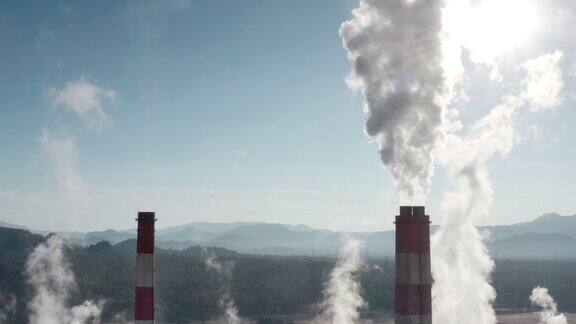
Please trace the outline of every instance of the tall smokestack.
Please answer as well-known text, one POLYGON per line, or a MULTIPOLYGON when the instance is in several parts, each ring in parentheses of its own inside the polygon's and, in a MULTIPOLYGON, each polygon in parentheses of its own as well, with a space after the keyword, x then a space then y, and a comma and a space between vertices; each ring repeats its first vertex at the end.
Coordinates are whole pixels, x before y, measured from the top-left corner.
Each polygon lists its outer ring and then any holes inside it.
POLYGON ((395 296, 395 324, 432 324, 431 309, 431 277, 430 254, 430 226, 429 216, 425 214, 425 208, 421 206, 400 206, 400 215, 396 217, 396 255, 395 296))
POLYGON ((155 321, 155 297, 154 293, 155 273, 154 243, 155 229, 155 212, 138 212, 137 250, 136 271, 135 306, 135 318, 136 324, 153 324, 155 321))

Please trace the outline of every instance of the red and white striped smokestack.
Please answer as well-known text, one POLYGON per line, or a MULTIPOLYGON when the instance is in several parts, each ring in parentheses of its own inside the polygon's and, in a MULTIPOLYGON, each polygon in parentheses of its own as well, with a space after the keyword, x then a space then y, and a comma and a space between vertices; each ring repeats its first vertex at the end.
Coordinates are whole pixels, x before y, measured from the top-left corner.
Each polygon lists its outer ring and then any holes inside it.
POLYGON ((400 215, 396 217, 396 256, 395 261, 396 265, 395 286, 395 324, 432 324, 431 286, 430 245, 430 225, 429 216, 425 214, 425 208, 421 206, 400 206, 400 215))
POLYGON ((155 320, 155 297, 154 293, 155 275, 154 239, 155 233, 155 212, 138 212, 137 250, 136 271, 135 306, 135 320, 136 324, 153 324, 155 320))

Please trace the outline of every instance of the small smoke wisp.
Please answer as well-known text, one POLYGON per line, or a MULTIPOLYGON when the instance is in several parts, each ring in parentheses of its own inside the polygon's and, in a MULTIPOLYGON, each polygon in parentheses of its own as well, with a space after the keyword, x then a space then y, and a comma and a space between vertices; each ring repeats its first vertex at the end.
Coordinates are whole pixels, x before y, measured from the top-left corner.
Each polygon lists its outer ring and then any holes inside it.
POLYGON ((339 31, 352 66, 352 71, 347 80, 349 87, 363 94, 366 120, 365 133, 379 145, 381 161, 390 169, 397 188, 401 204, 419 205, 424 203, 429 190, 431 177, 434 171, 434 150, 441 135, 442 117, 442 102, 445 88, 443 74, 441 42, 440 34, 442 17, 441 12, 443 1, 437 0, 416 1, 404 0, 360 0, 359 7, 353 10, 352 19, 343 23, 339 31))
POLYGON ((29 257, 26 264, 26 274, 28 278, 28 284, 33 288, 35 293, 29 305, 31 313, 29 319, 31 324, 70 324, 99 323, 103 302, 86 301, 80 305, 69 308, 67 304, 71 293, 76 288, 75 277, 64 257, 64 242, 54 234, 44 242, 36 247, 29 257))
POLYGON ((355 323, 359 318, 358 310, 367 305, 361 295, 361 286, 359 280, 358 275, 364 264, 361 252, 362 244, 359 240, 352 238, 348 238, 340 252, 339 258, 335 267, 332 271, 324 293, 324 298, 320 305, 322 311, 318 317, 313 322, 317 324, 348 324, 355 323))
POLYGON ((88 129, 97 133, 101 133, 109 123, 109 119, 104 109, 104 103, 107 101, 114 101, 117 95, 115 91, 102 88, 90 82, 83 77, 77 80, 68 82, 61 88, 53 88, 48 91, 48 97, 53 107, 60 107, 80 117, 88 129))
POLYGON ((530 298, 531 303, 536 306, 542 308, 542 310, 539 314, 539 323, 544 324, 568 324, 567 320, 564 314, 558 312, 557 304, 554 299, 549 293, 547 288, 539 286, 536 286, 532 291, 530 298))
POLYGON ((214 255, 209 255, 205 262, 205 263, 208 270, 213 271, 217 274, 223 290, 222 294, 218 302, 220 307, 224 310, 224 315, 217 321, 219 322, 229 324, 238 324, 242 322, 241 318, 239 317, 237 308, 230 292, 230 284, 232 279, 234 264, 232 261, 227 262, 218 260, 214 255))

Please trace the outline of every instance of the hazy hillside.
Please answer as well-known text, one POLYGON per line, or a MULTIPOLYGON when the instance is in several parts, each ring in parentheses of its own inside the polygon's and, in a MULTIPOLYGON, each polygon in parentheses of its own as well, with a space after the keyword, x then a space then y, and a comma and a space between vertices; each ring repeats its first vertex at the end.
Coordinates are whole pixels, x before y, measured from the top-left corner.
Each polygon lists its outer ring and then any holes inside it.
MULTIPOLYGON (((247 255, 220 248, 206 248, 197 246, 180 251, 157 249, 156 262, 157 305, 159 320, 166 322, 182 322, 215 318, 222 314, 218 301, 226 284, 237 305, 241 316, 255 319, 281 315, 300 314, 314 314, 329 273, 334 265, 334 259, 322 257, 292 257, 247 255), (216 273, 207 270, 205 263, 206 255, 215 255, 220 261, 233 262, 232 278, 230 282, 223 281, 216 273)), ((133 287, 134 283, 135 241, 131 239, 114 245, 104 242, 85 247, 73 245, 65 249, 65 254, 76 276, 79 288, 72 293, 70 303, 74 305, 86 299, 107 300, 103 316, 104 323, 108 321, 115 315, 123 314, 130 320, 133 310, 133 287)), ((520 308, 529 307, 528 297, 532 288, 537 285, 546 285, 557 300, 562 311, 576 311, 576 284, 574 277, 576 262, 508 261, 497 261, 494 282, 498 295, 496 306, 500 308, 520 308)), ((32 296, 24 275, 24 265, 29 254, 44 238, 24 230, 0 228, 0 291, 4 294, 16 296, 18 302, 16 312, 9 315, 8 323, 25 323, 27 319, 27 304, 32 296)), ((368 303, 367 311, 387 312, 393 308, 393 261, 373 258, 360 274, 362 285, 362 294, 368 303)))
POLYGON ((495 258, 499 258, 503 257, 508 258, 551 259, 562 258, 576 258, 576 239, 568 235, 555 233, 554 234, 526 233, 498 240, 491 242, 488 246, 495 258))
POLYGON ((546 259, 550 260, 561 258, 576 259, 576 216, 564 216, 554 213, 550 213, 542 216, 530 222, 518 223, 519 224, 488 227, 481 228, 490 230, 490 240, 488 246, 492 255, 496 258, 533 259, 546 259))
MULTIPOLYGON (((246 253, 265 255, 282 255, 333 256, 337 254, 344 236, 350 235, 365 241, 365 254, 380 258, 393 256, 395 240, 393 231, 347 233, 314 229, 304 225, 291 225, 255 222, 210 223, 203 222, 195 222, 157 230, 157 245, 162 248, 180 250, 196 245, 216 246, 246 253)), ((490 233, 487 244, 495 258, 524 258, 533 259, 576 258, 576 216, 562 216, 551 212, 532 221, 510 225, 480 227, 479 229, 490 233)), ((84 233, 76 232, 63 232, 59 234, 73 242, 84 246, 104 241, 114 244, 136 237, 134 229, 121 231, 110 230, 84 233)), ((436 230, 439 226, 433 226, 432 231, 436 230)), ((47 234, 46 232, 36 231, 41 234, 47 234)))
POLYGON ((23 229, 30 230, 27 227, 18 225, 5 222, 1 221, 0 222, 0 227, 7 228, 19 229, 23 229))
POLYGON ((497 226, 483 227, 481 228, 490 230, 492 240, 497 240, 509 237, 528 233, 545 234, 562 234, 576 238, 576 215, 572 216, 563 216, 556 213, 549 213, 529 222, 525 222, 512 225, 503 225, 497 226))

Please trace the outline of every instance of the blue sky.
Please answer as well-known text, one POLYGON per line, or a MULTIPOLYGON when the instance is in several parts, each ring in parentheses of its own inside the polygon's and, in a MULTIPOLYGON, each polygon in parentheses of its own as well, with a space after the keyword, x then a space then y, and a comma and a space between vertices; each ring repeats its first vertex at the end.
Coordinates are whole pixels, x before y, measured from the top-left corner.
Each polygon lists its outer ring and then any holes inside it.
MULTIPOLYGON (((95 229, 132 227, 138 209, 156 209, 161 227, 195 221, 230 221, 235 220, 301 223, 323 228, 359 230, 391 229, 398 202, 390 175, 380 164, 377 147, 363 134, 362 96, 352 93, 344 81, 350 67, 337 30, 357 3, 351 0, 231 1, 181 1, 1 1, 0 6, 0 173, 0 220, 43 229, 95 229), (54 92, 81 80, 111 95, 98 104, 108 119, 100 131, 93 131, 81 116, 55 104, 54 92), (69 193, 55 171, 55 159, 42 144, 43 131, 68 139, 74 144, 73 161, 82 197, 69 193)), ((490 216, 484 223, 495 224, 525 221, 550 211, 576 214, 575 152, 576 116, 571 76, 566 81, 563 105, 549 114, 528 117, 528 124, 538 123, 538 138, 520 142, 507 158, 489 163, 496 198, 490 216)), ((491 88, 484 70, 470 86, 470 101, 462 112, 464 120, 475 120, 500 96, 491 88)), ((573 40, 547 35, 537 48, 564 50, 566 71, 572 71, 574 48, 565 48, 573 40)), ((434 218, 446 185, 441 168, 434 177, 428 206, 434 218)))

